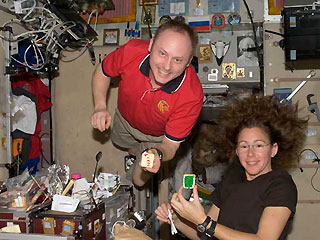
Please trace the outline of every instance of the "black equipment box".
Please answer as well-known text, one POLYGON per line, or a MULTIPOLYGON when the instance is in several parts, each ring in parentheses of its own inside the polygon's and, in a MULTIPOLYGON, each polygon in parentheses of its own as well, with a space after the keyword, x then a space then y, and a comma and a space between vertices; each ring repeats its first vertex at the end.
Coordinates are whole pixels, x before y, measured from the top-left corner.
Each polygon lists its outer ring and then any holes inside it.
POLYGON ((285 53, 286 61, 293 61, 300 60, 313 59, 320 58, 320 7, 316 6, 310 6, 289 7, 285 7, 282 12, 282 19, 284 27, 284 33, 285 53))

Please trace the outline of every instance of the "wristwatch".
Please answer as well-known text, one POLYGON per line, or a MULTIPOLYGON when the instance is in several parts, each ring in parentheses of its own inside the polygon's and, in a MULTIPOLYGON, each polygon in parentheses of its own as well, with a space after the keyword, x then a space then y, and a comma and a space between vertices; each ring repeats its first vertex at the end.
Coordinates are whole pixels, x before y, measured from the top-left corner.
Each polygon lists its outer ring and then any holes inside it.
POLYGON ((205 233, 208 238, 212 238, 215 232, 215 227, 216 229, 217 222, 213 220, 211 220, 211 226, 207 229, 206 229, 205 233))
POLYGON ((159 158, 159 159, 161 162, 163 158, 163 154, 162 151, 157 148, 152 148, 150 149, 155 149, 157 151, 159 158))
POLYGON ((209 223, 211 219, 210 215, 209 217, 208 215, 205 220, 202 224, 198 224, 197 227, 197 231, 201 233, 204 233, 206 230, 206 228, 209 223))

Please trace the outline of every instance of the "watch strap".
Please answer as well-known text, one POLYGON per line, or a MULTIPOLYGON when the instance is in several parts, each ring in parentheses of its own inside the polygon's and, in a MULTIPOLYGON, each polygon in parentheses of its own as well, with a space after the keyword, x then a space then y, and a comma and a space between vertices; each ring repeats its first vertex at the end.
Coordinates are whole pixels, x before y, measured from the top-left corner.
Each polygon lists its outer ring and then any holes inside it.
POLYGON ((205 229, 206 228, 209 223, 211 219, 210 215, 209 217, 208 215, 205 220, 202 224, 198 224, 197 226, 197 230, 202 233, 206 232, 205 231, 205 230, 203 232, 199 231, 200 228, 198 227, 203 227, 205 229))
POLYGON ((151 148, 154 149, 157 151, 159 158, 160 162, 163 158, 163 154, 161 150, 157 148, 151 148))
POLYGON ((205 235, 207 235, 208 238, 212 238, 215 232, 215 227, 216 229, 217 222, 213 220, 211 220, 211 225, 207 230, 206 228, 205 235))

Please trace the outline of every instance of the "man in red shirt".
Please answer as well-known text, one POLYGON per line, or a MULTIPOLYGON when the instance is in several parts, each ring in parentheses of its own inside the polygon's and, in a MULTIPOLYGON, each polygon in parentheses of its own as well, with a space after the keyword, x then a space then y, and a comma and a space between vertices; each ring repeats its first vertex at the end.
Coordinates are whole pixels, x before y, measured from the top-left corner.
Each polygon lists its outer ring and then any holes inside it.
POLYGON ((91 121, 93 127, 101 131, 108 129, 111 124, 111 116, 107 109, 106 99, 111 77, 121 76, 118 92, 118 104, 114 118, 111 136, 113 143, 122 148, 126 148, 131 155, 136 155, 139 161, 144 150, 155 155, 153 167, 142 168, 139 164, 135 164, 133 175, 133 181, 135 185, 142 186, 148 181, 152 174, 158 172, 162 161, 167 161, 172 159, 180 145, 188 136, 198 117, 202 107, 203 94, 201 85, 194 69, 190 65, 193 54, 193 50, 197 43, 197 36, 189 26, 175 19, 161 25, 156 33, 154 38, 149 42, 142 40, 132 40, 109 54, 95 70, 93 75, 92 84, 94 103, 94 111, 91 121))

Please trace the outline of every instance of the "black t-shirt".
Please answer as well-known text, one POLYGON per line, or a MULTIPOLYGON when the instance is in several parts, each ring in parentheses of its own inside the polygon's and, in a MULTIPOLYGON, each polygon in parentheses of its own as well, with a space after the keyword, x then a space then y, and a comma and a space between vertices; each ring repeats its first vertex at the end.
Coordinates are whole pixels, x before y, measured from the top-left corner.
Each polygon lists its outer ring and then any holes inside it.
POLYGON ((288 234, 288 228, 291 222, 296 209, 297 199, 297 188, 291 176, 286 171, 280 170, 274 170, 258 177, 251 181, 247 181, 245 173, 243 169, 239 167, 235 167, 229 171, 221 182, 212 194, 212 201, 220 210, 218 219, 218 223, 239 231, 253 234, 257 233, 260 219, 264 209, 269 206, 281 206, 288 207, 291 211, 291 215, 279 239, 285 239, 288 234))

